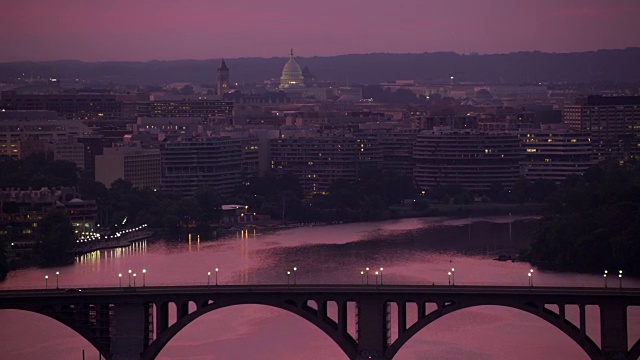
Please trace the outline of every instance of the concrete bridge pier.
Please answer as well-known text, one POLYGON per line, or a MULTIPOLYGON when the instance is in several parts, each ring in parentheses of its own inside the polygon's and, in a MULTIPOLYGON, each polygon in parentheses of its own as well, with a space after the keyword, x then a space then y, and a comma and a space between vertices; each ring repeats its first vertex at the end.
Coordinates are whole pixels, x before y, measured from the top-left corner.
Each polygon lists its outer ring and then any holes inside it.
POLYGON ((628 341, 627 328, 627 315, 626 306, 621 302, 608 301, 600 305, 601 337, 601 351, 603 360, 627 360, 628 341))
POLYGON ((125 303, 115 304, 113 319, 115 327, 112 335, 111 348, 112 360, 139 360, 145 347, 145 332, 146 325, 145 304, 141 303, 125 303))
POLYGON ((362 297, 358 303, 358 321, 357 328, 358 332, 357 341, 357 351, 356 356, 353 360, 391 360, 384 355, 387 347, 387 340, 386 303, 376 295, 370 297, 362 297))

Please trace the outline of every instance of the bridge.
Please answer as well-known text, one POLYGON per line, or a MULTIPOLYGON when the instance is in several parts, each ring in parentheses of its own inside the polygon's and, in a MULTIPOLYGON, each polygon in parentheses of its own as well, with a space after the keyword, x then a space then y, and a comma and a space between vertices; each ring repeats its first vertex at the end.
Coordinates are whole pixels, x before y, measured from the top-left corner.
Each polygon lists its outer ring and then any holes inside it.
POLYGON ((382 286, 320 285, 209 286, 200 286, 127 287, 119 288, 88 288, 81 291, 57 290, 18 290, 0 291, 0 309, 15 309, 35 312, 54 319, 66 325, 88 340, 107 360, 153 360, 177 333, 200 316, 218 309, 241 304, 257 304, 275 307, 295 314, 310 322, 329 336, 352 360, 375 359, 390 360, 410 338, 432 322, 450 313, 473 306, 496 305, 518 309, 534 315, 553 325, 578 344, 592 360, 637 360, 640 356, 640 340, 629 349, 627 330, 627 307, 640 305, 640 289, 531 287, 386 285, 382 286), (596 306, 600 316, 600 347, 586 334, 586 306, 596 306), (565 308, 570 305, 577 305, 579 312, 579 323, 575 324, 567 319, 565 308), (410 306, 417 311, 417 321, 407 323, 407 310, 410 306), (169 305, 176 308, 175 322, 169 323, 169 305), (348 317, 355 318, 355 333, 348 331, 348 317), (397 318, 391 319, 390 304, 397 304, 397 318), (397 325, 397 338, 391 341, 391 323, 397 325))

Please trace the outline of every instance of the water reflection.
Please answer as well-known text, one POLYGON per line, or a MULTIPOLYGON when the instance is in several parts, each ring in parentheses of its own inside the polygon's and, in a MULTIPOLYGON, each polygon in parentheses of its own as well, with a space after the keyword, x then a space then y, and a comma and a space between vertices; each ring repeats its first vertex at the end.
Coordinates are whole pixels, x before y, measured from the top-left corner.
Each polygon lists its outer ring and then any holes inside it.
MULTIPOLYGON (((296 281, 300 284, 360 284, 365 266, 375 270, 384 267, 384 284, 447 284, 450 268, 455 268, 455 285, 514 285, 527 286, 530 267, 527 263, 492 260, 498 253, 516 251, 528 244, 536 224, 534 218, 495 217, 470 219, 429 218, 324 226, 307 226, 262 234, 254 228, 239 229, 223 239, 208 241, 204 235, 189 234, 173 241, 142 241, 125 248, 104 250, 79 256, 74 264, 61 269, 61 287, 118 286, 118 273, 124 274, 123 285, 127 283, 127 271, 131 269, 139 274, 146 268, 146 285, 206 284, 209 271, 213 282, 214 269, 218 267, 220 284, 284 284, 287 280, 285 270, 297 265, 296 281)), ((161 353, 159 359, 225 359, 252 358, 271 360, 288 358, 339 359, 346 358, 325 335, 314 332, 315 328, 296 317, 270 308, 246 305, 213 312, 186 327, 161 353), (270 351, 277 343, 284 346, 270 351), (233 340, 228 340, 232 328, 233 340)), ((525 313, 497 307, 481 307, 450 314, 419 333, 398 355, 397 359, 540 359, 586 359, 584 353, 573 348, 571 340, 552 331, 552 326, 525 313), (512 349, 527 349, 516 354, 512 349)), ((39 322, 27 317, 22 321, 15 315, 0 310, 0 322, 13 324, 0 330, 0 354, 7 358, 64 360, 72 358, 67 350, 84 346, 80 338, 58 338, 62 325, 55 322, 39 322), (31 347, 34 338, 39 339, 55 338, 65 345, 62 349, 53 340, 44 346, 31 347)), ((545 272, 534 268, 536 286, 603 286, 602 275, 545 272)), ((30 287, 43 288, 45 274, 53 274, 57 269, 30 268, 12 272, 0 288, 30 287)), ((625 278, 625 286, 638 286, 638 280, 625 278)), ((640 330, 640 314, 629 320, 640 330)), ((371 272, 371 284, 376 280, 371 272)), ((637 338, 639 331, 629 337, 637 338)))
POLYGON ((75 257, 75 264, 84 265, 94 265, 103 262, 112 262, 116 259, 126 257, 144 255, 147 251, 147 239, 133 242, 133 243, 126 247, 122 247, 99 250, 92 251, 75 257))

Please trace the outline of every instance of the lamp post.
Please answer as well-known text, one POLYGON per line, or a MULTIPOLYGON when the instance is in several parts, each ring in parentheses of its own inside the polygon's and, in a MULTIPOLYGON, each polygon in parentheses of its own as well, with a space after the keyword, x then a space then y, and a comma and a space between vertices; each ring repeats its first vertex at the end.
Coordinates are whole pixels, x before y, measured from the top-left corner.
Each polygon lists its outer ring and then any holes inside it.
POLYGON ((59 289, 59 273, 60 275, 59 271, 56 271, 56 289, 59 289))
POLYGON ((448 275, 448 285, 451 285, 451 276, 452 274, 449 270, 448 275))
POLYGON ((621 270, 619 270, 619 276, 618 274, 619 280, 619 287, 622 288, 622 277, 623 271, 621 270))
POLYGON ((48 277, 49 279, 48 275, 45 275, 45 289, 48 289, 48 277))
POLYGON ((364 271, 360 271, 361 277, 361 285, 364 285, 364 271))
POLYGON ((119 282, 119 287, 123 286, 121 285, 122 279, 122 273, 120 273, 118 274, 119 282))
POLYGON ((215 268, 215 284, 217 287, 218 283, 218 273, 219 269, 217 268, 215 268))
POLYGON ((136 273, 134 273, 133 275, 133 279, 134 289, 136 286, 136 273))
POLYGON ((454 287, 455 283, 455 270, 453 267, 451 270, 452 280, 451 285, 453 285, 454 287))
POLYGON ((294 284, 295 285, 297 284, 296 275, 297 271, 297 267, 295 265, 293 268, 294 284))
POLYGON ((366 272, 366 283, 368 286, 369 282, 369 276, 368 278, 369 272, 369 267, 367 267, 365 268, 366 272))
POLYGON ((128 284, 129 282, 128 286, 131 287, 131 279, 132 271, 130 268, 128 271, 128 284))
POLYGON ((379 273, 377 270, 375 273, 375 284, 378 285, 378 277, 379 273))
POLYGON ((146 285, 145 280, 146 269, 144 269, 142 270, 143 282, 143 287, 147 286, 146 285))
POLYGON ((607 278, 608 270, 604 270, 604 275, 603 273, 604 281, 604 286, 605 288, 609 287, 607 285, 607 278))
POLYGON ((290 285, 290 279, 291 271, 287 271, 287 285, 290 285))
POLYGON ((529 280, 529 284, 532 288, 533 284, 533 274, 534 270, 532 269, 531 268, 528 274, 529 280))
POLYGON ((211 272, 209 272, 211 271, 207 272, 207 277, 208 275, 207 282, 207 286, 211 285, 210 284, 210 280, 211 272))
POLYGON ((380 285, 384 284, 383 283, 383 278, 382 274, 383 270, 383 267, 380 267, 380 285))

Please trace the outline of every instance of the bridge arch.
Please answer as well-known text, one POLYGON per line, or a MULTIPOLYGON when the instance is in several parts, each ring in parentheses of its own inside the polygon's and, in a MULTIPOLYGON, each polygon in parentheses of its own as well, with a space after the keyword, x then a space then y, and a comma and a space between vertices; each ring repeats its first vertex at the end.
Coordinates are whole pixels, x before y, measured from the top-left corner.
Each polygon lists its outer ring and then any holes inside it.
POLYGON ((340 334, 337 329, 337 325, 332 319, 320 317, 315 309, 307 306, 306 303, 301 306, 291 299, 283 302, 262 300, 258 301, 254 301, 244 300, 229 302, 221 301, 217 301, 207 304, 206 302, 196 303, 197 309, 177 321, 165 330, 158 334, 156 338, 146 349, 141 355, 141 360, 151 360, 155 359, 166 345, 182 330, 188 325, 205 314, 221 309, 242 305, 260 305, 279 309, 296 315, 306 320, 317 327, 332 339, 345 354, 349 358, 353 358, 357 352, 357 345, 354 339, 348 334, 340 334))
MULTIPOLYGON (((6 314, 13 312, 28 313, 33 315, 39 323, 42 317, 50 319, 52 324, 61 325, 74 334, 78 335, 78 339, 82 339, 90 344, 92 348, 87 350, 95 351, 96 354, 99 353, 103 356, 107 353, 108 349, 101 349, 94 335, 85 332, 71 324, 67 323, 63 320, 55 316, 55 312, 48 313, 34 309, 15 307, 4 307, 0 308, 0 312, 6 312, 6 314)), ((33 330, 29 330, 30 337, 33 335, 33 330)), ((21 319, 21 322, 26 320, 21 319)), ((49 332, 49 329, 44 331, 49 332)), ((41 329, 43 326, 39 326, 41 329)))
POLYGON ((574 341, 586 354, 591 359, 599 359, 601 356, 601 352, 598 346, 587 336, 582 336, 579 328, 572 323, 563 319, 557 314, 545 308, 543 303, 542 307, 533 303, 515 304, 506 302, 502 303, 492 301, 467 303, 462 304, 454 302, 446 302, 449 305, 439 304, 437 309, 416 322, 403 332, 398 334, 398 338, 390 345, 385 353, 388 359, 393 358, 404 344, 425 327, 448 314, 464 309, 481 306, 498 306, 511 308, 523 311, 544 320, 561 331, 574 341))
POLYGON ((638 339, 635 343, 630 349, 628 354, 628 358, 632 360, 640 359, 640 339, 638 339))

